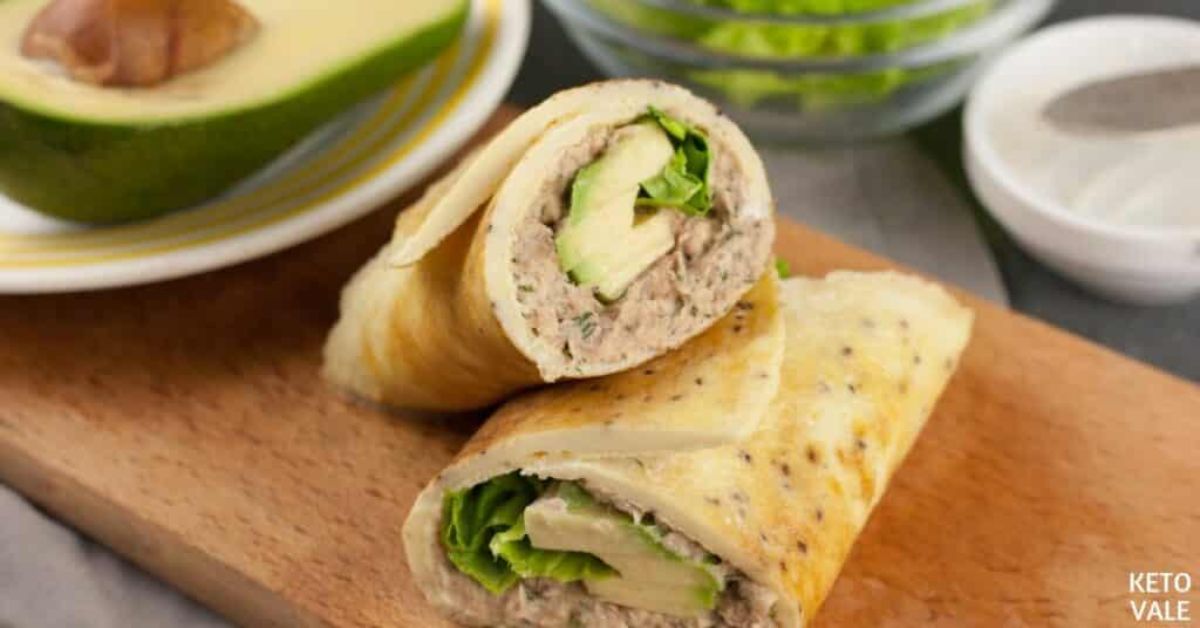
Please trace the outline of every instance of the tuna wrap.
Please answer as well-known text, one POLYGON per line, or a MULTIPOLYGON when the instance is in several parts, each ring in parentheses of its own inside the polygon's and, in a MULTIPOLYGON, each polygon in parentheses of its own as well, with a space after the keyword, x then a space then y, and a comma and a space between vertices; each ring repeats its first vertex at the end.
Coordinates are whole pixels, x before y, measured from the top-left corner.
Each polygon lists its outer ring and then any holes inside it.
POLYGON ((492 405, 521 389, 566 378, 589 378, 632 368, 682 345, 728 313, 768 267, 773 236, 773 203, 761 161, 743 133, 709 103, 676 86, 658 82, 625 80, 599 83, 562 92, 525 113, 436 184, 398 218, 393 238, 352 280, 343 293, 340 319, 327 342, 325 374, 331 381, 362 396, 390 405, 437 410, 462 410, 492 405))
POLYGON ((972 315, 938 286, 894 273, 838 272, 823 280, 793 279, 782 282, 778 309, 748 302, 719 324, 734 326, 763 317, 783 317, 783 353, 776 380, 740 381, 769 402, 735 411, 691 403, 690 398, 722 383, 719 368, 697 376, 706 360, 722 360, 721 351, 683 349, 692 370, 648 368, 524 395, 501 407, 418 497, 402 531, 408 564, 427 599, 449 617, 467 625, 689 627, 694 626, 797 627, 810 621, 827 595, 852 546, 955 369, 970 332, 972 315), (645 437, 647 431, 676 438, 645 437))

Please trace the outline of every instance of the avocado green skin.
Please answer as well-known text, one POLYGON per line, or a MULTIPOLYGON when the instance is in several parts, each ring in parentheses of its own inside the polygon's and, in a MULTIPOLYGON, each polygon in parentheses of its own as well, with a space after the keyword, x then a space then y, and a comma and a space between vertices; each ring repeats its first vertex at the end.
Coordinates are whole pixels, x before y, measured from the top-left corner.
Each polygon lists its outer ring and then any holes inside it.
POLYGON ((260 106, 177 122, 156 122, 148 125, 100 123, 68 119, 0 101, 0 193, 43 213, 71 221, 94 224, 124 222, 149 218, 210 199, 265 165, 339 112, 393 84, 399 76, 420 66, 447 47, 460 32, 467 16, 468 3, 463 1, 460 10, 385 49, 303 87, 291 95, 260 106))

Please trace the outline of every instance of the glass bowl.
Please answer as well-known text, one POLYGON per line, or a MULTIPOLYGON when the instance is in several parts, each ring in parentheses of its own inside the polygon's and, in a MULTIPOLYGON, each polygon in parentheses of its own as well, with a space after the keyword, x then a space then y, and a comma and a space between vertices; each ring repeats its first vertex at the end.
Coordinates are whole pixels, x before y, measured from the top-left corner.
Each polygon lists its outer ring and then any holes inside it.
POLYGON ((716 102, 757 140, 796 142, 831 142, 857 140, 899 133, 943 113, 960 102, 985 60, 1038 23, 1054 6, 1053 0, 542 0, 561 21, 572 39, 603 72, 616 77, 652 77, 682 84, 716 102), (803 13, 753 12, 760 7, 788 6, 803 7, 803 13), (740 13, 717 3, 741 7, 740 13))

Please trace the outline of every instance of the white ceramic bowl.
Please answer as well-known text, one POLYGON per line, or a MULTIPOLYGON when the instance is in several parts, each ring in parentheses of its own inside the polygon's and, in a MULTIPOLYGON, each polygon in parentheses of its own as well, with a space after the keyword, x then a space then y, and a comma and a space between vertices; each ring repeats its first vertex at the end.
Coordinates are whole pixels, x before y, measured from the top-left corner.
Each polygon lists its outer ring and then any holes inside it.
MULTIPOLYGON (((1200 26, 1191 21, 1157 17, 1116 16, 1088 19, 1044 29, 1010 50, 988 69, 969 95, 965 116, 964 158, 971 185, 986 208, 1026 251, 1051 268, 1103 296, 1117 300, 1142 304, 1159 304, 1183 301, 1200 294, 1200 228, 1134 226, 1105 222, 1073 211, 1032 184, 996 150, 999 138, 992 115, 1035 90, 1053 89, 1055 93, 1104 77, 1171 64, 1163 55, 1196 50, 1195 62, 1200 62, 1200 26)), ((1195 156, 1196 168, 1200 172, 1200 155, 1195 156)))

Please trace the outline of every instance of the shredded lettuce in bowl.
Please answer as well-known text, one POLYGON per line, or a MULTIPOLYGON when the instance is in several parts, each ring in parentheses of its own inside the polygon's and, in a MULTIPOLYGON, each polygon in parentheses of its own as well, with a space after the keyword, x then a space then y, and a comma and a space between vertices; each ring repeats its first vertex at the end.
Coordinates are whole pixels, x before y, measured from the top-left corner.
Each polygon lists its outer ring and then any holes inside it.
POLYGON ((910 3, 915 0, 689 0, 696 4, 729 9, 741 13, 767 13, 787 15, 803 14, 824 15, 837 15, 875 11, 910 3))
MULTIPOLYGON (((648 32, 684 40, 718 52, 764 59, 797 59, 823 57, 847 57, 886 53, 937 40, 978 20, 989 12, 994 0, 978 0, 947 11, 903 20, 857 24, 783 24, 754 21, 755 15, 841 15, 881 10, 910 3, 914 0, 686 0, 696 4, 725 9, 746 15, 737 21, 718 21, 673 13, 643 4, 642 0, 590 0, 594 6, 616 20, 648 32)), ((945 70, 945 66, 914 69, 893 68, 853 74, 789 74, 760 70, 691 70, 688 75, 698 83, 717 90, 738 105, 751 106, 765 99, 794 98, 801 108, 815 108, 882 99, 903 86, 945 70)))

